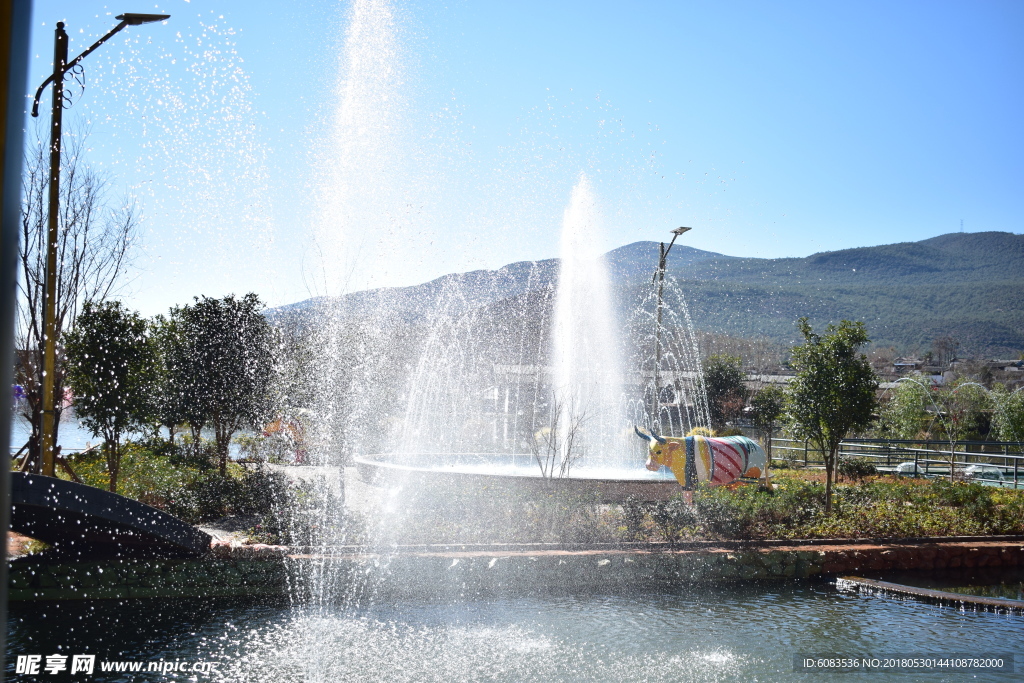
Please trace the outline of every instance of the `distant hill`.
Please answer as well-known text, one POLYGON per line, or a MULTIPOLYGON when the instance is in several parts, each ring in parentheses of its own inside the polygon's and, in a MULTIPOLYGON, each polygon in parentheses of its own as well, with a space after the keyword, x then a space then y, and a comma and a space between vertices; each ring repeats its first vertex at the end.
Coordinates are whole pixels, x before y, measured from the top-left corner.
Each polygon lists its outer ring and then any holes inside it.
MULTIPOLYGON (((959 339, 965 351, 1002 357, 1024 351, 1024 235, 1001 232, 947 234, 920 241, 819 253, 803 258, 762 259, 733 257, 677 244, 670 253, 666 271, 684 293, 695 325, 700 329, 747 337, 763 336, 788 345, 796 340, 795 319, 806 315, 817 328, 841 319, 864 320, 875 344, 925 351, 938 336, 951 335, 959 339)), ((421 285, 354 292, 336 302, 345 314, 372 317, 384 310, 413 324, 435 314, 461 315, 477 309, 519 311, 534 319, 548 319, 550 303, 551 295, 535 296, 530 293, 553 291, 557 278, 559 259, 514 263, 493 271, 483 270, 447 275, 421 285)), ((610 251, 605 257, 625 307, 635 306, 644 287, 649 287, 659 254, 656 242, 636 242, 610 251)), ((272 310, 271 315, 300 315, 323 301, 310 300, 272 310)))
POLYGON ((999 232, 953 233, 921 241, 818 253, 804 258, 762 259, 704 259, 694 264, 685 275, 685 279, 722 280, 750 283, 804 284, 822 282, 831 285, 892 284, 914 285, 1021 280, 1024 276, 1024 235, 999 232))
POLYGON ((843 319, 864 320, 876 344, 926 350, 937 337, 947 335, 958 337, 966 351, 980 354, 1003 355, 1024 352, 1024 235, 998 232, 953 233, 921 241, 818 253, 805 258, 777 259, 712 259, 699 262, 687 269, 673 271, 685 288, 695 323, 704 328, 719 324, 721 331, 740 336, 764 335, 781 341, 794 338, 793 320, 806 314, 817 326, 843 319))

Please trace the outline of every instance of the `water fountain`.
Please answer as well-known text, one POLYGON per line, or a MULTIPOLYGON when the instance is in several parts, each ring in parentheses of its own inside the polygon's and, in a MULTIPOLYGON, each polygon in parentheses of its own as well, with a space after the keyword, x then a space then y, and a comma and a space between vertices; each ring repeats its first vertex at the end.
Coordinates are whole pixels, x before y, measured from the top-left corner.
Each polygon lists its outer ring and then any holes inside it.
POLYGON ((625 439, 621 399, 624 381, 621 359, 622 342, 608 270, 596 246, 600 239, 596 201, 589 179, 581 173, 562 221, 561 260, 552 331, 554 396, 551 421, 559 426, 563 432, 555 463, 562 473, 569 474, 574 458, 589 466, 599 465, 623 468, 629 465, 630 448, 625 439))
MULTIPOLYGON (((305 492, 320 503, 309 522, 311 547, 289 551, 290 603, 219 603, 209 599, 14 604, 10 648, 13 653, 97 653, 100 660, 216 663, 215 681, 379 681, 527 680, 706 681, 793 678, 796 653, 890 653, 894 633, 912 634, 917 652, 989 651, 993 644, 1020 645, 1019 621, 999 615, 945 611, 839 593, 823 583, 783 581, 724 585, 692 583, 670 552, 586 549, 575 554, 554 544, 522 551, 507 545, 395 548, 390 531, 412 521, 425 491, 454 518, 474 513, 456 493, 471 489, 489 494, 503 486, 546 498, 555 487, 613 502, 629 495, 655 499, 679 491, 673 475, 642 469, 644 445, 627 431, 635 423, 675 436, 708 422, 696 344, 681 287, 667 276, 660 327, 656 287, 630 302, 609 286, 595 248, 599 224, 593 188, 584 176, 571 191, 563 222, 563 252, 557 288, 546 264, 533 264, 472 289, 441 282, 425 310, 405 313, 381 304, 352 312, 324 301, 317 311, 316 341, 323 350, 313 462, 335 468, 353 451, 362 482, 384 493, 367 524, 370 537, 353 537, 340 496, 332 490, 305 492), (471 577, 499 576, 484 593, 471 577), (578 427, 571 443, 564 437, 574 422, 578 427)), ((382 148, 375 125, 393 67, 392 5, 386 0, 356 0, 350 19, 343 99, 332 143, 343 161, 330 175, 321 247, 332 249, 334 221, 359 219, 387 204, 387 195, 359 196, 360 150, 382 148)))
POLYGON ((498 343, 487 313, 467 305, 462 290, 453 291, 432 314, 426 343, 409 380, 404 413, 397 416, 392 452, 357 456, 355 460, 362 482, 379 488, 446 489, 489 484, 531 489, 556 487, 578 493, 595 491, 603 500, 620 502, 626 498, 663 499, 677 493, 677 484, 669 471, 650 472, 643 467, 645 451, 632 434, 632 424, 655 425, 660 432, 672 433, 672 406, 678 431, 705 424, 707 414, 692 329, 680 291, 671 289, 665 322, 682 328, 655 330, 658 320, 643 303, 630 307, 634 340, 625 334, 606 263, 600 253, 600 218, 590 180, 581 173, 563 217, 560 265, 553 293, 549 287, 541 298, 514 298, 514 322, 503 329, 504 343, 498 343), (649 341, 659 335, 667 340, 661 373, 653 373, 649 341), (657 408, 652 401, 655 377, 665 378, 657 408), (518 325, 523 318, 539 321, 532 327, 518 325), (655 412, 666 418, 669 428, 663 429, 655 412), (628 355, 634 363, 627 371, 623 358, 628 355))

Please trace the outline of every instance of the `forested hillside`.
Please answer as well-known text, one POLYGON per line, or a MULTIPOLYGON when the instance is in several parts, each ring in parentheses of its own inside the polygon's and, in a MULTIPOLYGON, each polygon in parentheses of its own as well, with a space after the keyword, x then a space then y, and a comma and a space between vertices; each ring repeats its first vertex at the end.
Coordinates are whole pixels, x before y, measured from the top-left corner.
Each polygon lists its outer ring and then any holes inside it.
MULTIPOLYGON (((1024 351, 1024 235, 1001 232, 947 234, 922 241, 819 253, 803 258, 763 259, 732 257, 676 244, 668 260, 669 278, 687 300, 694 322, 699 329, 745 337, 765 337, 786 344, 796 341, 795 319, 807 315, 816 327, 843 319, 864 320, 876 345, 895 346, 902 351, 926 351, 937 337, 952 336, 960 342, 963 352, 992 356, 1015 356, 1024 351)), ((436 315, 462 315, 477 309, 513 311, 533 321, 549 320, 551 296, 530 296, 531 292, 551 292, 557 280, 558 259, 515 263, 496 270, 451 274, 418 286, 355 292, 337 302, 347 315, 364 316, 385 310, 414 325, 436 315)), ((610 251, 606 256, 626 316, 649 291, 658 255, 657 242, 638 242, 610 251)), ((317 302, 311 300, 276 309, 300 314, 317 302)))

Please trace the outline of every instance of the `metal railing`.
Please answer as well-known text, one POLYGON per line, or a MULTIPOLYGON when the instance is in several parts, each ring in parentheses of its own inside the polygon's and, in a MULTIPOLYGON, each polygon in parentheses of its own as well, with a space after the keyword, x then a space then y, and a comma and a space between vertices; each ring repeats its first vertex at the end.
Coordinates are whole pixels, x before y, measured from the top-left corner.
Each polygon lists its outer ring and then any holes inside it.
MULTIPOLYGON (((930 478, 949 477, 951 465, 955 476, 959 476, 988 485, 1012 488, 1024 488, 1024 442, 965 441, 957 443, 957 449, 951 451, 949 441, 920 440, 847 439, 840 444, 839 457, 866 459, 873 463, 878 471, 907 476, 930 478)), ((824 455, 808 442, 776 437, 772 442, 773 456, 799 466, 814 468, 824 467, 824 455)))

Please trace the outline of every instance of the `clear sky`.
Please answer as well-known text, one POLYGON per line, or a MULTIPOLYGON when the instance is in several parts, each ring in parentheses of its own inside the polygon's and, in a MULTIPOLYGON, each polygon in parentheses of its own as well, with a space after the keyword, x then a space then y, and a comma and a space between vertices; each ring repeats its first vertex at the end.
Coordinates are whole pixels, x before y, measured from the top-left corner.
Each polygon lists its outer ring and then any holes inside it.
POLYGON ((114 6, 88 0, 36 0, 30 78, 33 89, 51 70, 53 24, 66 21, 75 55, 107 30, 121 11, 170 13, 169 22, 127 29, 86 60, 86 87, 65 118, 89 134, 89 161, 109 178, 112 199, 132 192, 144 213, 144 240, 122 298, 148 316, 195 296, 257 291, 270 306, 368 286, 413 284, 450 272, 557 256, 559 226, 574 182, 582 171, 590 177, 602 211, 604 248, 665 237, 677 225, 694 226, 683 243, 731 255, 773 257, 913 240, 961 230, 1022 232, 1024 221, 1024 2, 1010 1, 719 2, 379 2, 375 0, 171 0, 114 6))

